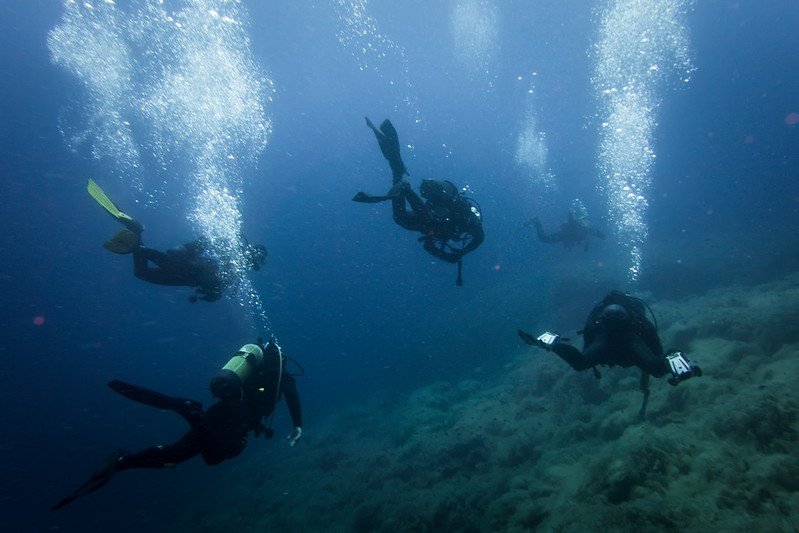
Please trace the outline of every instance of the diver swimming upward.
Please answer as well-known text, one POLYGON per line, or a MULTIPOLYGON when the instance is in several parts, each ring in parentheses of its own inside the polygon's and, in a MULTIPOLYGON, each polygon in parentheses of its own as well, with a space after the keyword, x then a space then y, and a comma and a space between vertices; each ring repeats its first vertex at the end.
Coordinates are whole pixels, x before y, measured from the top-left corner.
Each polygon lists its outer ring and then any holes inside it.
POLYGON ((481 211, 478 204, 462 192, 449 180, 423 179, 420 188, 421 197, 415 193, 404 176, 409 174, 401 158, 399 140, 396 130, 388 119, 384 120, 379 129, 366 117, 366 124, 373 131, 383 155, 388 160, 392 173, 392 186, 386 195, 378 196, 360 192, 354 196, 353 201, 365 203, 374 203, 391 200, 393 216, 396 223, 407 230, 419 232, 423 235, 417 239, 429 254, 450 263, 458 263, 457 285, 462 285, 462 257, 478 248, 484 239, 481 211))

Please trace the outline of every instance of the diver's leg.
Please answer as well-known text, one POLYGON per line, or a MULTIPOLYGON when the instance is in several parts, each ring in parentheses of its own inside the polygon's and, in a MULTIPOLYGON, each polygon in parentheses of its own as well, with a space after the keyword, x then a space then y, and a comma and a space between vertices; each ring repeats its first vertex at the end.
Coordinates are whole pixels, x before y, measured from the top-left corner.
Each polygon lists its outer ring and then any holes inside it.
POLYGON ((413 231, 424 231, 428 224, 427 208, 421 198, 408 186, 403 187, 401 194, 396 198, 392 199, 392 204, 393 218, 397 224, 406 229, 413 231), (407 212, 406 201, 411 208, 411 212, 407 212))
POLYGON ((139 259, 139 261, 143 261, 145 265, 148 260, 160 268, 162 268, 172 260, 167 253, 163 252, 143 246, 142 246, 135 252, 139 259))
POLYGON ((216 465, 223 461, 238 456, 246 448, 247 442, 246 432, 240 430, 221 435, 210 434, 203 442, 200 453, 204 461, 209 465, 216 465))
POLYGON ((594 367, 601 364, 611 364, 614 353, 611 342, 605 333, 599 332, 594 338, 590 344, 584 347, 583 356, 585 363, 588 367, 594 367))
POLYGON ((424 202, 419 195, 408 186, 404 191, 405 197, 413 212, 418 215, 427 215, 427 208, 424 202))
POLYGON ((392 213, 394 221, 400 226, 411 231, 419 231, 422 227, 422 222, 419 216, 416 213, 407 211, 405 194, 400 194, 399 197, 392 199, 392 213))
POLYGON ((166 466, 174 466, 199 454, 201 450, 201 437, 195 430, 190 430, 174 444, 163 446, 154 446, 137 452, 124 454, 118 461, 117 471, 138 468, 162 468, 166 466))
POLYGON ((245 403, 224 401, 218 401, 209 407, 203 419, 204 423, 203 427, 197 431, 201 439, 201 453, 205 462, 210 465, 215 465, 226 459, 237 456, 245 449, 247 442, 247 433, 254 427, 245 403))
POLYGON ((121 217, 117 220, 126 227, 125 228, 137 235, 140 237, 144 230, 144 226, 140 222, 136 220, 131 217, 125 216, 127 217, 121 217))
POLYGON ((62 508, 78 498, 96 491, 109 482, 118 471, 136 468, 159 468, 180 463, 200 453, 202 433, 194 427, 202 428, 204 419, 199 402, 178 398, 169 397, 156 392, 119 381, 112 381, 108 385, 117 392, 135 401, 160 408, 174 410, 188 421, 193 428, 174 444, 167 446, 157 446, 133 453, 127 453, 120 449, 115 451, 105 459, 99 468, 94 471, 90 479, 68 496, 54 505, 53 510, 62 508))
POLYGON ((141 246, 139 248, 133 251, 133 256, 134 276, 139 279, 150 282, 157 283, 154 279, 158 278, 157 274, 158 269, 149 268, 148 263, 151 249, 141 246))
POLYGON ((174 285, 178 284, 172 280, 173 276, 169 274, 167 267, 172 261, 166 253, 139 245, 133 252, 134 276, 137 278, 151 283, 165 285, 174 285), (148 261, 153 263, 157 266, 154 268, 149 266, 148 261))
POLYGON ((120 470, 120 460, 127 454, 122 450, 116 450, 104 460, 100 467, 94 471, 89 480, 79 487, 69 495, 61 500, 52 507, 52 510, 59 510, 78 498, 92 493, 99 489, 109 482, 116 472, 120 470))

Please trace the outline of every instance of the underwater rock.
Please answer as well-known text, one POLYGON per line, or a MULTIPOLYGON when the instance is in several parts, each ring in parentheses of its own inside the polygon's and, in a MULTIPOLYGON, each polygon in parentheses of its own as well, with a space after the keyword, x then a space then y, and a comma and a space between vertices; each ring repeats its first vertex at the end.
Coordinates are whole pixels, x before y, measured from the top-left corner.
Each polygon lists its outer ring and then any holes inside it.
POLYGON ((733 440, 741 444, 754 444, 757 449, 762 452, 786 452, 791 448, 789 444, 797 440, 797 433, 793 426, 797 418, 797 411, 795 403, 785 398, 778 398, 764 391, 759 396, 747 395, 740 395, 735 400, 735 404, 730 406, 728 416, 717 418, 712 425, 713 429, 719 437, 733 440))

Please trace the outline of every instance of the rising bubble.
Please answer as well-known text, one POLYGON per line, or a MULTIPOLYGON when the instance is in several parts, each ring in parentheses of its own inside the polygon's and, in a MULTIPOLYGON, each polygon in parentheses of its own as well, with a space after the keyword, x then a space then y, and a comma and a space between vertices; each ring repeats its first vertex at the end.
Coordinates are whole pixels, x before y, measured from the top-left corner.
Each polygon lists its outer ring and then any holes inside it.
MULTIPOLYGON (((142 153, 152 154, 158 164, 158 173, 167 176, 170 191, 181 190, 192 199, 193 206, 187 215, 223 264, 225 280, 262 329, 271 329, 260 297, 248 277, 247 242, 242 236, 241 200, 245 177, 268 143, 272 123, 264 108, 273 99, 273 83, 254 59, 249 45, 247 13, 239 0, 188 0, 167 5, 164 1, 133 0, 123 12, 110 0, 95 3, 64 0, 64 14, 60 24, 49 33, 48 44, 52 60, 78 78, 86 90, 82 125, 72 125, 67 140, 72 146, 88 143, 95 158, 112 160, 120 174, 142 189, 142 153)), ((155 184, 147 184, 150 197, 155 184)))
POLYGON ((654 160, 653 133, 657 123, 656 118, 664 90, 687 82, 693 69, 689 52, 689 42, 683 19, 692 2, 688 0, 608 0, 601 10, 599 38, 594 50, 596 66, 592 84, 601 101, 602 126, 600 132, 599 169, 602 176, 600 188, 607 198, 610 219, 615 225, 619 242, 628 252, 630 264, 627 275, 634 282, 640 273, 642 261, 642 247, 649 233, 645 219, 654 160))
POLYGON ((456 57, 468 69, 474 73, 484 73, 490 70, 493 60, 497 53, 498 45, 498 17, 496 4, 486 0, 464 0, 456 3, 451 13, 450 22, 450 29, 456 57))

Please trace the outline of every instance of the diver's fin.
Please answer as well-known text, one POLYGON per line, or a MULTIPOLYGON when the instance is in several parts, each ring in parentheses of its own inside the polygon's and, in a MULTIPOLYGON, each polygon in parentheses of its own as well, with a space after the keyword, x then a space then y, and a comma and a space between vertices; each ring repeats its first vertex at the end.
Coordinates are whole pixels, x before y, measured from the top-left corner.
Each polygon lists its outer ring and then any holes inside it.
POLYGON ((120 210, 98 185, 91 179, 88 180, 87 190, 91 197, 113 217, 117 219, 122 217, 127 218, 131 218, 120 210))
POLYGON ((366 117, 367 126, 372 129, 378 141, 379 146, 384 157, 388 160, 392 173, 395 182, 401 179, 404 175, 409 174, 401 158, 400 151, 400 146, 397 132, 391 122, 387 119, 382 122, 379 129, 375 127, 373 123, 366 117))
POLYGON ((119 460, 126 455, 124 451, 119 449, 106 458, 99 468, 94 472, 89 480, 64 499, 61 500, 52 507, 53 512, 64 507, 76 499, 94 492, 109 482, 114 475, 119 469, 119 460))
POLYGON ((195 412, 202 411, 202 403, 198 401, 184 398, 168 396, 153 390, 118 380, 113 380, 107 383, 110 388, 119 394, 129 399, 155 408, 175 411, 182 416, 188 417, 195 412))
POLYGON ((366 193, 362 192, 358 192, 352 199, 352 201, 363 203, 379 203, 390 199, 389 197, 383 196, 378 196, 370 195, 366 193))
POLYGON ((384 156, 389 162, 395 182, 401 179, 405 174, 410 175, 405 165, 401 158, 400 151, 400 146, 397 132, 392 123, 387 119, 380 125, 380 130, 384 136, 384 140, 379 143, 382 152, 384 156))
POLYGON ((141 233, 144 229, 140 223, 125 213, 121 211, 105 193, 92 179, 88 180, 87 190, 91 197, 116 220, 122 224, 131 231, 135 233, 141 233))
POLYGON ((123 228, 113 236, 105 242, 103 243, 103 247, 114 253, 122 255, 132 253, 136 247, 140 245, 140 235, 133 232, 126 228, 123 228))

